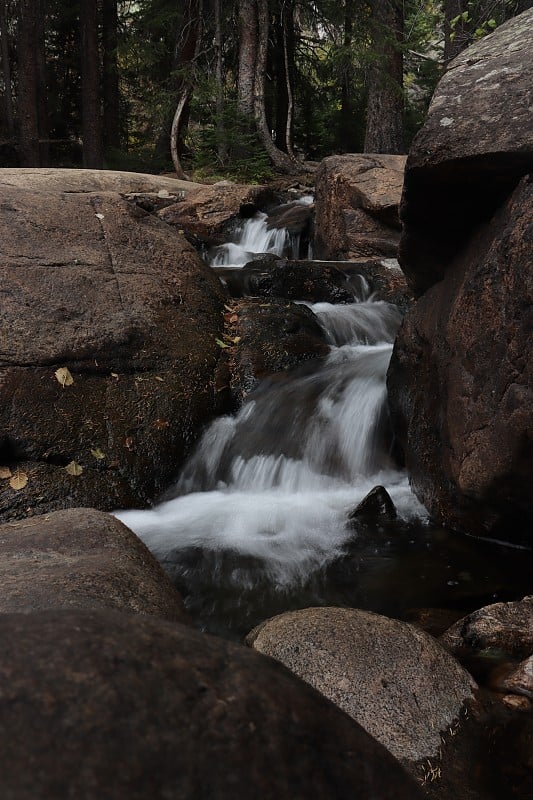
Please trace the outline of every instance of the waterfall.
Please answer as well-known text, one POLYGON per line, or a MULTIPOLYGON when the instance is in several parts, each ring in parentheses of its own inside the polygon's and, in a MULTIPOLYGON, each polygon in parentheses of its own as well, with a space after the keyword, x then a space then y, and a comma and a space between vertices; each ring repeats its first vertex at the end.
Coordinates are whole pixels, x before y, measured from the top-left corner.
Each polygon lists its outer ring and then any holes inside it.
MULTIPOLYGON (((339 556, 350 533, 346 525, 348 513, 377 484, 385 484, 401 515, 407 519, 421 515, 421 508, 410 491, 404 474, 395 469, 388 451, 385 376, 401 313, 389 303, 368 301, 342 306, 321 303, 311 306, 332 341, 331 353, 313 374, 297 373, 284 382, 261 385, 235 417, 221 417, 208 428, 175 487, 176 496, 151 510, 122 512, 117 516, 136 532, 171 572, 183 570, 180 557, 189 558, 192 549, 222 554, 229 551, 253 559, 257 568, 278 586, 287 587, 339 556)), ((237 569, 232 580, 238 584, 241 579, 237 569)), ((243 572, 242 580, 249 580, 249 572, 243 572)))

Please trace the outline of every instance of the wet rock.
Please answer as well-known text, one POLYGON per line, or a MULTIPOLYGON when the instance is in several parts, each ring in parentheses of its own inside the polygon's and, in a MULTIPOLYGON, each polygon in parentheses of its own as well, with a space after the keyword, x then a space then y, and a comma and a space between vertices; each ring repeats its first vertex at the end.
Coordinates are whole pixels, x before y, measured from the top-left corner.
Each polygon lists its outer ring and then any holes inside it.
POLYGON ((292 235, 302 235, 307 234, 309 237, 314 209, 314 204, 292 203, 290 204, 284 204, 268 212, 267 228, 285 228, 292 235))
POLYGON ((442 744, 440 734, 457 720, 475 688, 475 682, 433 638, 411 625, 357 609, 331 608, 311 608, 280 615, 258 626, 247 638, 247 643, 257 650, 278 660, 321 692, 354 718, 395 756, 411 766, 422 759, 437 755, 442 744))
POLYGON ((33 611, 54 608, 75 608, 86 609, 106 607, 153 615, 176 621, 187 621, 187 616, 180 596, 159 564, 140 540, 127 528, 112 516, 92 509, 70 509, 0 526, 0 577, 2 588, 0 599, 0 613, 33 611))
POLYGON ((349 520, 353 521, 374 522, 389 522, 395 520, 397 516, 395 505, 385 487, 381 486, 375 486, 349 515, 349 520))
POLYGON ((241 220, 248 218, 256 211, 264 207, 272 198, 272 191, 267 187, 242 185, 225 181, 204 187, 188 198, 158 212, 158 216, 167 223, 179 230, 183 231, 188 240, 197 247, 201 245, 207 247, 222 244, 227 241, 230 230, 241 220))
POLYGON ((103 797, 113 800, 173 797, 200 800, 262 797, 266 800, 306 800, 312 796, 334 800, 369 800, 414 800, 423 796, 417 786, 385 749, 327 700, 278 665, 244 648, 159 619, 108 611, 59 611, 20 615, 0 615, 0 636, 3 643, 0 659, 0 746, 3 754, 2 789, 5 798, 55 800, 66 795, 98 800, 103 797))
POLYGON ((483 651, 496 651, 514 659, 528 658, 533 652, 533 596, 528 596, 515 602, 493 604, 480 609, 459 620, 442 635, 440 641, 446 648, 459 657, 475 655, 483 651))
POLYGON ((530 111, 523 99, 530 90, 533 73, 531 54, 531 31, 533 24, 533 8, 496 28, 494 33, 481 39, 465 50, 453 61, 436 89, 425 124, 415 138, 407 160, 401 211, 403 231, 400 247, 400 261, 412 287, 420 294, 442 278, 476 225, 490 219, 502 202, 515 188, 521 177, 533 170, 532 126, 530 111))
POLYGON ((341 156, 332 156, 322 162, 316 175, 316 202, 314 251, 319 258, 349 260, 371 256, 396 257, 400 235, 398 211, 402 190, 405 156, 386 155, 352 154, 341 156))
POLYGON ((246 299, 235 301, 225 315, 225 343, 230 346, 223 350, 231 396, 234 405, 239 406, 262 379, 287 370, 328 353, 330 348, 326 343, 324 333, 312 311, 305 306, 279 300, 246 299))
POLYGON ((525 696, 533 700, 533 654, 529 658, 523 661, 514 669, 509 672, 501 682, 498 688, 500 688, 504 691, 525 696))
POLYGON ((274 297, 311 302, 348 303, 367 299, 372 293, 375 299, 385 300, 396 305, 404 312, 409 308, 414 299, 403 274, 395 260, 389 261, 377 258, 370 260, 349 262, 291 261, 275 256, 267 255, 249 262, 243 268, 213 268, 226 286, 232 297, 254 296, 261 297, 274 297))
POLYGON ((427 291, 407 315, 396 339, 387 380, 393 427, 406 456, 406 464, 415 493, 437 522, 463 532, 521 543, 530 541, 533 519, 530 487, 532 452, 530 433, 533 418, 531 338, 528 309, 533 301, 531 270, 533 223, 533 183, 525 178, 490 223, 475 233, 466 248, 449 267, 445 279, 427 291))
POLYGON ((114 193, 51 193, 4 187, 0 212, 3 235, 0 245, 1 306, 0 311, 0 464, 6 477, 0 480, 0 519, 5 520, 72 506, 87 506, 107 510, 127 506, 143 506, 168 486, 203 426, 214 412, 214 371, 220 353, 215 340, 220 333, 225 295, 217 279, 182 236, 114 193), (12 485, 7 468, 28 478, 24 486, 12 485))

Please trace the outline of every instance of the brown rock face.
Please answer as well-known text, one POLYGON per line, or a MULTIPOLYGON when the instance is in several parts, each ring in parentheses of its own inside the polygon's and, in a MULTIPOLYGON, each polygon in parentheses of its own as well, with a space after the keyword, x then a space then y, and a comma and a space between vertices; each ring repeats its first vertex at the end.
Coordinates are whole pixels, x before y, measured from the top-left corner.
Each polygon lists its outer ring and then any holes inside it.
POLYGON ((324 333, 312 311, 305 306, 276 299, 268 300, 251 298, 233 301, 225 315, 227 337, 225 342, 231 346, 224 350, 224 359, 219 368, 219 389, 226 388, 230 390, 232 405, 239 406, 247 396, 258 384, 260 380, 297 366, 317 357, 327 355, 329 350, 324 333))
POLYGON ((423 759, 437 755, 442 744, 440 734, 458 718, 466 701, 472 698, 475 682, 460 666, 432 637, 409 624, 357 609, 331 608, 311 608, 283 614, 265 622, 249 634, 247 641, 253 648, 280 661, 301 678, 316 688, 356 720, 396 757, 411 765, 423 759))
POLYGON ((248 218, 266 203, 273 200, 272 193, 266 187, 241 185, 225 182, 205 186, 191 196, 159 212, 160 218, 177 229, 184 231, 188 239, 196 245, 201 244, 209 246, 223 244, 227 239, 229 227, 240 218, 248 218))
POLYGON ((0 481, 0 518, 6 519, 71 506, 91 506, 106 510, 127 505, 141 506, 167 486, 214 406, 214 371, 219 353, 215 340, 222 323, 223 294, 219 283, 185 240, 166 225, 111 193, 51 193, 5 188, 2 194, 0 256, 0 466, 23 471, 29 482, 17 492, 6 479, 0 481), (71 475, 63 469, 73 460, 83 468, 83 474, 71 475), (58 377, 55 372, 66 367, 72 378, 58 377))
POLYGON ((153 615, 176 621, 186 621, 187 617, 180 596, 158 563, 145 546, 131 531, 111 515, 91 509, 70 509, 0 526, 0 578, 2 589, 0 600, 0 613, 25 612, 55 608, 75 608, 86 609, 106 607, 153 615))
POLYGON ((533 169, 533 126, 530 108, 527 102, 533 77, 532 42, 533 8, 511 20, 461 53, 452 63, 437 87, 426 122, 414 141, 407 161, 401 209, 403 232, 400 247, 400 261, 412 287, 419 295, 442 278, 458 250, 462 247, 476 225, 489 219, 522 177, 533 169))
POLYGON ((0 616, 0 677, 3 689, 0 698, 0 743, 3 797, 21 800, 55 800, 62 797, 82 797, 88 800, 140 800, 160 798, 298 800, 419 800, 423 795, 416 784, 387 751, 331 703, 276 664, 249 650, 166 621, 108 611, 58 611, 0 616))
POLYGON ((393 424, 403 446, 413 488, 430 513, 445 525, 468 532, 501 536, 516 541, 526 540, 530 535, 533 512, 530 487, 532 458, 531 439, 532 408, 531 309, 533 298, 531 270, 533 231, 533 185, 525 178, 499 213, 472 238, 467 249, 449 267, 445 280, 425 293, 408 314, 397 338, 389 370, 388 385, 393 424))
POLYGON ((396 257, 400 233, 398 210, 402 191, 405 156, 356 154, 358 155, 331 156, 322 162, 316 175, 315 251, 318 258, 330 259, 347 259, 366 258, 370 256, 396 257))

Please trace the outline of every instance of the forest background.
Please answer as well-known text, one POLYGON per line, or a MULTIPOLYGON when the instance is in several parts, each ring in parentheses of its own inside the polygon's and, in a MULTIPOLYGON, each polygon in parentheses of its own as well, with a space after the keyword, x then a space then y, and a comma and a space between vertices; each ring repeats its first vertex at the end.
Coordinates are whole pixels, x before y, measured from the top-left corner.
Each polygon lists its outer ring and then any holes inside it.
POLYGON ((229 177, 247 181, 265 181, 275 171, 301 173, 304 162, 315 161, 333 153, 358 152, 404 153, 424 119, 434 87, 450 60, 470 43, 533 4, 524 0, 281 0, 0 0, 0 166, 54 166, 121 169, 150 172, 175 171, 179 177, 192 174, 198 181, 229 177))

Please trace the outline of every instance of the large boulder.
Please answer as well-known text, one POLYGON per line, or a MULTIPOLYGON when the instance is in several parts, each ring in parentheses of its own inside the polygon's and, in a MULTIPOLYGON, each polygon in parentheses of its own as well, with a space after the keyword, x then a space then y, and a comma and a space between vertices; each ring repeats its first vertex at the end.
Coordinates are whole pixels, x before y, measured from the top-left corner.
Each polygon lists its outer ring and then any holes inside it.
POLYGON ((114 193, 36 192, 31 188, 3 188, 1 208, 0 275, 2 290, 0 321, 0 520, 72 506, 89 506, 107 510, 119 507, 145 505, 169 484, 202 427, 214 412, 214 374, 219 352, 215 340, 221 329, 224 294, 219 282, 181 234, 114 193))
POLYGON ((419 800, 424 794, 391 755, 344 713, 274 662, 235 644, 213 638, 178 624, 114 611, 51 611, 22 615, 0 615, 0 681, 0 744, 3 797, 19 800, 54 800, 65 797, 82 797, 88 800, 139 800, 164 798, 298 800, 316 797, 326 800, 419 800))
POLYGON ((435 92, 425 124, 415 138, 407 161, 401 211, 403 231, 400 247, 400 261, 412 287, 420 294, 440 280, 476 225, 489 219, 522 177, 533 169, 533 136, 531 110, 527 102, 533 77, 532 45, 533 9, 529 9, 463 51, 450 65, 435 92))
POLYGON ((412 625, 358 609, 332 608, 310 608, 280 615, 258 626, 247 638, 247 642, 257 650, 278 660, 325 695, 356 720, 397 758, 412 766, 421 760, 437 756, 442 745, 441 734, 458 721, 467 702, 472 699, 475 682, 435 639, 412 625))
POLYGON ((0 613, 23 612, 54 608, 116 608, 182 622, 187 619, 181 598, 162 568, 138 537, 111 515, 91 509, 71 509, 0 525, 0 577, 2 588, 0 599, 0 613))
POLYGON ((339 259, 348 260, 373 256, 396 257, 400 235, 399 208, 406 157, 394 155, 351 154, 326 158, 321 164, 316 175, 316 203, 314 252, 317 257, 332 260, 339 259))
POLYGON ((531 431, 533 413, 531 339, 533 213, 533 185, 525 178, 491 222, 476 232, 465 251, 449 266, 445 279, 425 293, 406 316, 396 341, 388 373, 389 398, 394 429, 405 451, 407 466, 414 491, 436 520, 454 529, 521 542, 529 540, 533 518, 530 489, 532 456, 531 431))

